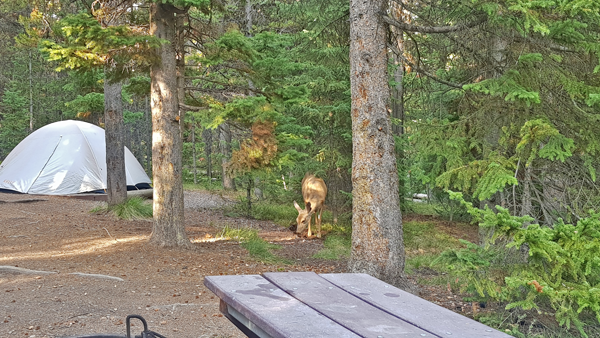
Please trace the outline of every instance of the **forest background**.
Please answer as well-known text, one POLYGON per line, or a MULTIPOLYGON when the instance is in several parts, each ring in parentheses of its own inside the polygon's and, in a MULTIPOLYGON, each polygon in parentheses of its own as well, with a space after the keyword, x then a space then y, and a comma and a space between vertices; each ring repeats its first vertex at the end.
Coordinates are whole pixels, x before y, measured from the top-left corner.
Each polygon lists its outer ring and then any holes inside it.
MULTIPOLYGON (((600 317, 600 260, 595 256, 600 248, 599 191, 596 181, 600 110, 600 3, 592 0, 561 1, 491 0, 447 1, 391 1, 381 16, 388 25, 390 105, 395 141, 401 205, 405 210, 414 206, 408 202, 417 193, 426 193, 444 218, 480 222, 480 241, 444 253, 433 263, 468 280, 461 286, 479 300, 502 302, 507 309, 535 310, 551 315, 559 324, 584 336, 596 331, 600 317)), ((186 9, 179 31, 185 56, 182 106, 186 109, 183 122, 183 165, 185 182, 247 191, 245 204, 250 213, 253 199, 291 205, 306 171, 324 178, 330 188, 326 203, 334 219, 348 219, 352 203, 352 142, 349 5, 348 1, 182 0, 176 4, 186 9)), ((152 169, 150 91, 150 78, 146 64, 151 57, 138 45, 149 29, 147 2, 128 2, 118 21, 128 32, 84 36, 102 25, 91 13, 98 12, 97 1, 18 1, 0 2, 0 161, 30 132, 57 120, 78 119, 104 126, 104 78, 115 78, 123 82, 124 142, 150 174, 152 169), (101 66, 108 50, 117 50, 123 67, 112 73, 101 66)))

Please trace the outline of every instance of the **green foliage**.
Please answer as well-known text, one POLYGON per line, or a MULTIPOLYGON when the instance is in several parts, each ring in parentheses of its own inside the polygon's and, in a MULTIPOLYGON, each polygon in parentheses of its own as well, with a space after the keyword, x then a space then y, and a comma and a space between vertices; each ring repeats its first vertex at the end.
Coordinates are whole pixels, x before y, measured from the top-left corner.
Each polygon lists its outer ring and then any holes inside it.
POLYGON ((549 223, 553 211, 562 216, 585 216, 584 208, 595 207, 598 194, 594 185, 596 168, 589 159, 595 157, 600 147, 597 111, 597 96, 600 92, 598 77, 600 50, 597 27, 600 22, 600 14, 592 10, 599 6, 591 1, 477 1, 469 1, 470 6, 448 1, 412 6, 412 25, 425 27, 435 21, 439 26, 471 22, 476 18, 484 18, 487 29, 474 28, 447 34, 405 34, 401 36, 406 57, 440 80, 453 84, 437 81, 412 67, 405 67, 403 81, 406 128, 409 140, 406 151, 412 189, 418 191, 433 183, 440 187, 461 190, 471 198, 510 206, 513 212, 519 210, 528 193, 534 194, 535 200, 531 201, 532 216, 549 223), (582 194, 570 191, 561 196, 549 194, 554 183, 583 187, 582 194))
MULTIPOLYGON (((347 16, 347 4, 337 1, 322 3, 310 0, 301 4, 270 3, 252 3, 267 19, 254 27, 252 34, 238 31, 234 25, 212 43, 205 44, 202 53, 193 54, 187 59, 198 64, 198 69, 190 69, 188 75, 194 77, 193 84, 207 95, 197 97, 193 104, 209 108, 205 116, 211 117, 210 127, 214 128, 226 120, 248 127, 267 121, 275 123, 276 156, 270 159, 268 165, 244 166, 251 170, 237 171, 238 175, 259 175, 272 186, 284 175, 289 186, 298 191, 300 180, 308 170, 327 179, 340 171, 348 180, 351 161, 350 104, 349 89, 347 37, 331 30, 341 28, 331 24, 331 19, 347 16), (229 99, 224 99, 233 90, 241 94, 229 99)), ((241 152, 247 159, 237 156, 233 157, 238 163, 257 162, 250 159, 260 152, 242 141, 239 147, 249 151, 241 152)), ((268 198, 279 200, 288 195, 281 185, 269 191, 268 198)), ((244 22, 236 5, 231 5, 231 12, 226 13, 244 22)), ((342 202, 336 189, 331 191, 342 202)), ((342 19, 342 27, 348 27, 342 19)))
POLYGON ((110 212, 115 216, 120 219, 131 220, 140 220, 152 218, 153 214, 153 208, 151 203, 148 203, 148 200, 140 197, 132 197, 134 198, 129 198, 124 202, 109 208, 108 205, 99 206, 91 210, 90 212, 95 213, 106 213, 110 212))
POLYGON ((150 93, 150 78, 146 76, 134 76, 128 80, 127 84, 123 86, 124 91, 130 95, 140 97, 148 96, 150 93))
MULTIPOLYGON (((435 222, 429 222, 409 221, 407 222, 403 222, 403 229, 405 249, 410 256, 415 251, 428 254, 438 254, 449 248, 456 248, 461 247, 459 240, 437 229, 435 222)), ((456 224, 455 226, 463 226, 465 225, 456 224)))
POLYGON ((587 337, 584 318, 593 316, 600 322, 600 262, 596 254, 600 248, 600 214, 590 212, 590 217, 581 219, 575 224, 567 224, 560 220, 551 227, 542 227, 537 224, 529 224, 533 218, 511 216, 507 209, 497 206, 495 212, 488 208, 480 210, 465 202, 460 193, 452 193, 452 197, 462 202, 480 225, 494 233, 483 247, 468 242, 466 249, 445 251, 436 262, 443 262, 458 275, 468 279, 468 287, 482 298, 505 302, 507 309, 516 308, 528 310, 552 311, 558 323, 567 327, 575 326, 583 336, 587 337), (527 248, 527 258, 518 259, 520 248, 527 248), (511 255, 517 259, 505 259, 511 255))
POLYGON ((332 260, 337 260, 342 258, 346 258, 350 257, 351 249, 351 237, 338 234, 333 234, 325 237, 324 248, 312 256, 315 258, 318 258, 332 260))
POLYGON ((28 107, 28 100, 18 92, 6 90, 2 98, 2 103, 0 107, 0 158, 3 158, 27 136, 29 123, 27 107, 28 107))
POLYGON ((570 157, 574 148, 574 141, 564 136, 553 126, 541 119, 526 121, 521 130, 521 140, 517 146, 516 149, 526 161, 529 166, 537 156, 553 160, 557 159, 564 163, 566 158, 570 157))
POLYGON ((447 171, 437 177, 436 184, 446 189, 451 187, 460 189, 465 192, 469 191, 473 191, 473 197, 483 200, 487 199, 497 192, 503 189, 508 185, 517 185, 518 182, 514 175, 513 171, 515 166, 513 159, 508 159, 496 154, 491 154, 488 160, 474 161, 462 166, 447 171))
POLYGON ((530 90, 522 85, 523 81, 523 74, 517 70, 510 70, 500 78, 496 79, 489 79, 476 83, 463 86, 464 89, 492 96, 503 96, 505 101, 516 101, 524 104, 528 107, 532 105, 541 103, 540 97, 538 92, 530 90))
POLYGON ((286 227, 295 221, 297 216, 297 212, 291 203, 287 204, 277 204, 266 202, 260 202, 252 204, 251 216, 256 219, 263 220, 270 220, 282 226, 286 227))
POLYGON ((120 79, 132 75, 134 70, 133 63, 138 70, 150 65, 151 55, 150 51, 166 41, 160 41, 153 36, 138 33, 132 30, 127 26, 113 26, 103 27, 96 18, 86 13, 81 13, 76 15, 68 16, 60 20, 55 30, 57 41, 45 40, 41 41, 40 49, 49 61, 60 61, 57 71, 68 69, 81 70, 90 70, 96 68, 103 68, 108 64, 114 65, 112 73, 106 75, 111 79, 120 79))
POLYGON ((123 119, 125 124, 128 124, 137 121, 141 120, 144 116, 144 112, 133 112, 129 111, 125 110, 127 111, 123 111, 123 119))
MULTIPOLYGON (((406 255, 406 272, 411 274, 416 270, 423 268, 429 268, 436 259, 444 250, 454 249, 458 250, 466 246, 459 240, 449 234, 443 229, 438 228, 439 222, 408 221, 403 223, 404 244, 406 255)), ((468 224, 452 223, 452 227, 471 227, 468 224)), ((445 285, 449 282, 448 278, 443 278, 439 284, 445 285)), ((436 269, 446 272, 447 269, 438 265, 436 269)), ((438 281, 433 280, 426 283, 438 284, 438 281)))
POLYGON ((65 112, 69 118, 80 118, 89 117, 90 114, 104 114, 104 94, 92 92, 84 95, 79 95, 73 100, 65 103, 66 108, 67 108, 65 112))
POLYGON ((272 251, 281 247, 267 242, 258 236, 258 231, 251 229, 246 229, 240 228, 234 229, 228 226, 227 226, 215 236, 218 238, 233 239, 239 241, 241 246, 248 250, 250 256, 264 263, 271 264, 292 264, 290 262, 274 254, 272 251))

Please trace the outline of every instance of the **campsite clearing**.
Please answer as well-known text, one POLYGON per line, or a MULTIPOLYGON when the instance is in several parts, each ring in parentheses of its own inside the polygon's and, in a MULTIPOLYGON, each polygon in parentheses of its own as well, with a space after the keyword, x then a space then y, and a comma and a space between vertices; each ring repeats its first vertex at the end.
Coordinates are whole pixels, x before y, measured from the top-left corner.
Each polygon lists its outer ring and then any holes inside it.
MULTIPOLYGON (((16 194, 0 194, 0 266, 13 266, 21 269, 0 269, 0 337, 60 337, 79 334, 104 333, 125 334, 125 316, 137 313, 146 318, 150 329, 170 338, 209 337, 243 337, 240 331, 219 313, 219 299, 202 285, 204 276, 234 274, 258 274, 271 271, 314 271, 318 273, 346 272, 346 261, 327 261, 311 257, 323 247, 321 240, 306 240, 298 238, 289 230, 270 222, 227 217, 217 208, 230 202, 217 195, 195 191, 186 191, 186 230, 196 249, 189 251, 153 247, 146 244, 151 230, 151 221, 132 221, 116 220, 110 215, 89 213, 98 202, 53 196, 36 196, 16 194), (225 225, 257 229, 261 237, 282 247, 277 254, 296 263, 292 265, 267 265, 249 258, 247 252, 234 241, 218 240, 215 236, 225 225)), ((460 298, 447 291, 445 287, 435 289, 428 287, 421 296, 449 308, 460 303, 460 298)), ((142 326, 134 322, 133 333, 139 334, 142 326)))

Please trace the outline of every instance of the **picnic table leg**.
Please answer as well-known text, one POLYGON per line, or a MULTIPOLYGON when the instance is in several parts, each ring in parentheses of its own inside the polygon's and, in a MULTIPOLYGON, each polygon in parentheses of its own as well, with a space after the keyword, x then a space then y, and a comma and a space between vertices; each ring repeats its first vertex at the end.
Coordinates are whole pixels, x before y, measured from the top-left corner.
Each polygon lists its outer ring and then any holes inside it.
POLYGON ((271 338, 271 336, 258 327, 248 319, 240 313, 234 309, 228 306, 226 302, 220 299, 220 304, 219 308, 221 313, 227 318, 240 330, 249 338, 271 338))

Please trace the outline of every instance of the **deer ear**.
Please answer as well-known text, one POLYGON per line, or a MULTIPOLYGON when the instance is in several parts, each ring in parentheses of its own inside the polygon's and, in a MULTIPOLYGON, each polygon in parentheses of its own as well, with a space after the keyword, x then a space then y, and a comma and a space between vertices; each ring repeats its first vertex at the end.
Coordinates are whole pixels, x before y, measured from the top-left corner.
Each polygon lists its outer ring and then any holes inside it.
POLYGON ((307 202, 306 205, 306 211, 310 213, 312 209, 311 204, 311 202, 307 202))
POLYGON ((292 202, 294 203, 294 207, 299 211, 297 212, 301 212, 302 210, 296 201, 292 202))

